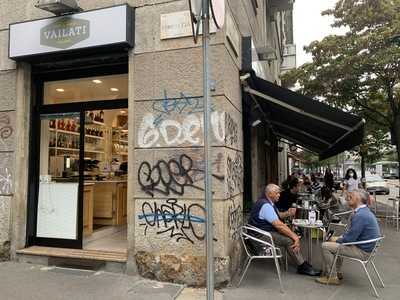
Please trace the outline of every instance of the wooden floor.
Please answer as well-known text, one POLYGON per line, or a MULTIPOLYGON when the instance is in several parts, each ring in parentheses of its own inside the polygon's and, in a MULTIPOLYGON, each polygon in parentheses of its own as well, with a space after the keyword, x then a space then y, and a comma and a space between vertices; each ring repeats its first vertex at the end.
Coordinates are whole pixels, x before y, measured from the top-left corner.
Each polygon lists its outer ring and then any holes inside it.
POLYGON ((108 251, 88 250, 77 249, 61 248, 50 247, 36 246, 32 246, 24 249, 17 250, 17 254, 30 255, 45 256, 54 257, 69 258, 84 259, 104 261, 121 262, 127 262, 127 252, 114 252, 108 251))

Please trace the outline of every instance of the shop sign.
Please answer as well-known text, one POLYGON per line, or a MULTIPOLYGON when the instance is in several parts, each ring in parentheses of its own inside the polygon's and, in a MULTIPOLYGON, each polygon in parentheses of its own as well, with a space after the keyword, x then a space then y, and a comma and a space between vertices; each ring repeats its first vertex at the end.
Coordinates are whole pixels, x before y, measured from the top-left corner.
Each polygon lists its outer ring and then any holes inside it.
POLYGON ((32 56, 63 52, 73 50, 105 46, 110 45, 114 46, 119 45, 133 47, 133 34, 134 30, 133 26, 134 22, 133 9, 126 4, 117 6, 89 11, 63 16, 18 23, 10 24, 9 31, 10 42, 9 43, 9 58, 16 60, 32 56))
POLYGON ((61 18, 63 19, 58 20, 53 23, 46 26, 41 29, 40 40, 40 44, 43 45, 62 49, 66 49, 90 37, 90 23, 88 20, 65 18, 61 18))

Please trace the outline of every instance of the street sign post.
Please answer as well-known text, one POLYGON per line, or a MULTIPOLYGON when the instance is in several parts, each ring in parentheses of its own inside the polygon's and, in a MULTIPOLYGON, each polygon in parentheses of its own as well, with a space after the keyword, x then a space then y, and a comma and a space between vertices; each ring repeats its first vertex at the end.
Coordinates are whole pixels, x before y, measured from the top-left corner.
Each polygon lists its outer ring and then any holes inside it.
POLYGON ((202 42, 203 64, 203 90, 204 112, 204 149, 205 171, 205 198, 206 220, 206 248, 207 270, 207 300, 214 300, 214 269, 213 236, 213 219, 212 196, 212 178, 211 174, 212 170, 211 161, 211 141, 210 134, 211 130, 210 126, 211 112, 210 98, 209 59, 210 18, 210 10, 214 23, 218 29, 223 27, 225 16, 225 0, 188 0, 191 13, 192 30, 194 42, 197 43, 197 37, 199 33, 200 21, 202 26, 202 42))

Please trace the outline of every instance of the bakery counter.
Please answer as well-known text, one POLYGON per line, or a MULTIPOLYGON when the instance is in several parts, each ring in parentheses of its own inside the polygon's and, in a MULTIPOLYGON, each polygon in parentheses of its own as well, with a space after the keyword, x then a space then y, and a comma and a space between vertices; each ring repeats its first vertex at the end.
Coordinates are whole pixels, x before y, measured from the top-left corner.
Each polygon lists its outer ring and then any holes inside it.
POLYGON ((123 180, 111 179, 112 180, 94 181, 87 181, 87 183, 93 183, 93 200, 94 198, 93 220, 94 224, 101 225, 122 225, 126 224, 127 210, 127 181, 123 180))

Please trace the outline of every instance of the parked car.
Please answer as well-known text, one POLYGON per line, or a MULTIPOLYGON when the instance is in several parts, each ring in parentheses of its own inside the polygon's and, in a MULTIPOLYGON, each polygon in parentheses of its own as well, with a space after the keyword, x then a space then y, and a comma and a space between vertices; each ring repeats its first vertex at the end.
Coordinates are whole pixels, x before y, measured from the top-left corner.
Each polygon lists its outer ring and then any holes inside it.
POLYGON ((373 193, 374 192, 377 194, 383 194, 388 195, 390 192, 389 188, 386 181, 380 176, 375 174, 373 175, 367 175, 366 178, 366 188, 369 193, 373 193))
POLYGON ((388 179, 398 179, 399 177, 399 175, 397 173, 393 172, 389 173, 383 173, 383 178, 388 179))

